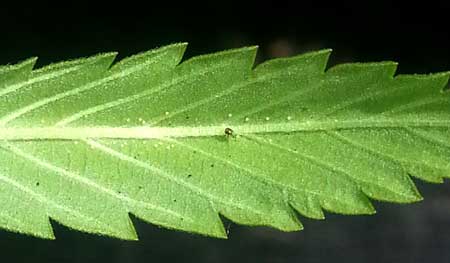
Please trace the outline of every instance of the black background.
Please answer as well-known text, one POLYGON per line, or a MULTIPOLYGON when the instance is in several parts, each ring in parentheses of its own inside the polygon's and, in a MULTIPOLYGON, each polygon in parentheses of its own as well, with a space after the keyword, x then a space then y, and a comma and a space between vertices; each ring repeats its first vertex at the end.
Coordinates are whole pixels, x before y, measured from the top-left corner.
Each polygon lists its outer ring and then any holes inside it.
MULTIPOLYGON (((246 2, 212 1, 208 4, 167 2, 165 7, 156 6, 151 2, 144 3, 125 1, 116 3, 110 2, 102 6, 80 2, 53 4, 37 1, 33 3, 22 3, 18 6, 0 6, 0 64, 14 63, 32 56, 39 56, 38 66, 62 60, 108 51, 119 51, 119 58, 174 42, 190 42, 185 58, 199 54, 248 45, 260 45, 258 61, 281 55, 289 55, 322 48, 333 48, 330 65, 341 62, 393 60, 399 62, 398 73, 425 73, 450 70, 450 38, 449 21, 450 7, 447 1, 428 1, 419 3, 386 1, 366 2, 337 1, 333 4, 322 2, 310 3, 299 1, 295 4, 287 2, 246 2)), ((232 261, 257 262, 450 262, 450 184, 448 180, 442 186, 415 181, 426 200, 416 204, 403 205, 374 202, 378 212, 375 216, 346 216, 327 214, 327 221, 317 221, 301 218, 305 226, 304 232, 284 233, 261 227, 252 228, 236 225, 224 219, 230 232, 228 240, 220 240, 162 229, 133 218, 140 237, 138 242, 122 241, 71 231, 53 221, 57 241, 47 241, 0 231, 1 261, 10 262, 114 262, 147 261, 228 262, 232 261)))

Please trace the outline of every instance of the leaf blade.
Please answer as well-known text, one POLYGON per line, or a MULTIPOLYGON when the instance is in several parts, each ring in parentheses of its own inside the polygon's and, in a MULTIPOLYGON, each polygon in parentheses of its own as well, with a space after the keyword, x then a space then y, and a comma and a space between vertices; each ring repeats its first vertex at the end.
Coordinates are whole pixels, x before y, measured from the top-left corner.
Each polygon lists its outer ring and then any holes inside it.
POLYGON ((48 216, 71 228, 87 232, 134 240, 138 237, 127 213, 132 213, 143 220, 169 228, 193 232, 222 238, 227 236, 218 214, 242 224, 270 226, 287 232, 303 228, 293 210, 311 218, 324 219, 323 209, 344 214, 372 214, 376 211, 368 198, 401 203, 415 202, 422 199, 409 174, 434 183, 450 176, 448 133, 450 128, 449 93, 439 91, 448 81, 449 73, 420 76, 395 76, 396 62, 343 64, 324 70, 331 50, 316 51, 295 57, 271 60, 252 69, 257 48, 249 47, 196 57, 180 63, 186 44, 182 43, 159 48, 123 60, 111 66, 115 52, 53 65, 32 71, 35 59, 28 60, 17 65, 0 68, 0 180, 2 211, 0 215, 0 227, 45 238, 54 238, 48 216), (34 207, 40 207, 30 219, 25 220, 23 192, 31 198, 34 207), (233 128, 232 138, 225 135, 224 128, 233 128))

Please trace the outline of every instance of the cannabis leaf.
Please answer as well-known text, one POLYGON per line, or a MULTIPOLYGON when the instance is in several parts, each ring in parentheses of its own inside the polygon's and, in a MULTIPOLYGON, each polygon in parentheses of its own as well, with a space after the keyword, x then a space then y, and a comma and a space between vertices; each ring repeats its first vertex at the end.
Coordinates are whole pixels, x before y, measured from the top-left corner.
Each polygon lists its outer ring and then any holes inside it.
POLYGON ((180 64, 186 44, 175 44, 130 57, 111 66, 116 54, 112 53, 56 64, 32 71, 36 58, 0 68, 0 228, 49 239, 54 237, 49 217, 73 229, 125 239, 138 239, 128 213, 160 226, 218 237, 226 236, 219 214, 241 224, 270 226, 285 231, 300 230, 302 226, 293 210, 311 218, 324 219, 323 209, 341 214, 371 214, 375 211, 368 198, 403 203, 419 201, 421 197, 409 175, 431 182, 442 182, 442 177, 450 177, 450 93, 443 90, 449 78, 449 73, 426 75, 394 75, 396 63, 388 62, 339 65, 325 71, 330 50, 314 52, 290 58, 270 60, 252 69, 256 48, 250 47, 195 57, 180 64))

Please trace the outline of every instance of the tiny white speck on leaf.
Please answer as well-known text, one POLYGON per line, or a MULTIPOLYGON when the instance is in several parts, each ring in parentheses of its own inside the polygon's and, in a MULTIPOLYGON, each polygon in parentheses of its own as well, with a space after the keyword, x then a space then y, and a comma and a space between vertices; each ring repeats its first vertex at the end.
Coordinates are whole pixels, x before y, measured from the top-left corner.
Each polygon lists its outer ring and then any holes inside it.
POLYGON ((245 122, 248 122, 250 120, 247 116, 245 119, 245 122))
POLYGON ((287 119, 288 121, 293 119, 292 118, 291 116, 287 116, 287 119))
POLYGON ((128 118, 127 117, 126 122, 130 122, 130 118, 128 118))
POLYGON ((167 110, 165 113, 165 115, 169 115, 170 114, 167 110))
POLYGON ((228 117, 231 118, 232 116, 231 112, 230 114, 229 112, 228 117))
POLYGON ((270 117, 266 117, 265 120, 268 121, 270 120, 270 117))

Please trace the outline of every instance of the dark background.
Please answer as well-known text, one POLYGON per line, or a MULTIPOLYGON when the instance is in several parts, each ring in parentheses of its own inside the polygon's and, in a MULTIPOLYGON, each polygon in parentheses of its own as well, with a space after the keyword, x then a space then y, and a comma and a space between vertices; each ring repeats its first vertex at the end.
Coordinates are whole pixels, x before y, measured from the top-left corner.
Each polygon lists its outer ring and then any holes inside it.
MULTIPOLYGON (((290 55, 322 48, 335 49, 329 65, 342 62, 393 60, 399 62, 398 73, 425 73, 450 70, 450 37, 449 22, 450 6, 448 1, 429 1, 418 3, 395 3, 379 1, 371 3, 337 1, 333 4, 322 2, 310 3, 298 1, 294 4, 287 2, 245 2, 212 1, 208 4, 167 2, 167 7, 156 7, 153 2, 143 3, 127 1, 111 2, 101 7, 90 3, 60 1, 65 6, 37 1, 33 4, 19 2, 20 6, 0 6, 0 64, 17 62, 31 56, 40 56, 39 66, 58 61, 108 51, 120 51, 119 58, 174 42, 190 42, 186 57, 230 48, 256 44, 260 46, 258 61, 278 56, 290 55)), ((53 222, 57 241, 47 241, 0 231, 1 260, 7 262, 127 262, 132 261, 257 262, 450 262, 450 181, 442 185, 433 185, 416 181, 426 200, 416 204, 403 205, 374 202, 378 212, 376 216, 346 216, 327 214, 327 221, 317 221, 301 218, 305 226, 304 232, 284 233, 261 227, 253 228, 235 225, 225 220, 230 232, 228 240, 220 240, 162 229, 133 218, 140 237, 139 242, 128 242, 75 232, 53 222)))

